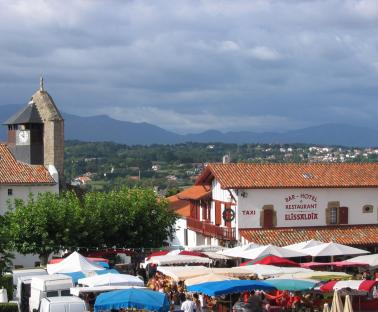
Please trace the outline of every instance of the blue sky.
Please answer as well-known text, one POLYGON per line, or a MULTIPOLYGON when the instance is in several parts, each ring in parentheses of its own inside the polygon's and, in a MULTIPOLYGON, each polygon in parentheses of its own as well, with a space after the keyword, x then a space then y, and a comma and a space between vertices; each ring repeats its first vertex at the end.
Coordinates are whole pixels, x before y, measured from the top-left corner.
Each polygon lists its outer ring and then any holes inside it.
POLYGON ((46 87, 62 111, 83 116, 105 114, 117 119, 138 122, 148 122, 179 133, 197 132, 209 129, 223 130, 282 131, 327 123, 348 123, 377 129, 378 106, 376 102, 378 93, 378 0, 324 0, 320 1, 266 0, 152 1, 57 1, 51 0, 13 1, 0 0, 0 90, 3 104, 25 104, 38 87, 40 73, 44 74, 46 87))

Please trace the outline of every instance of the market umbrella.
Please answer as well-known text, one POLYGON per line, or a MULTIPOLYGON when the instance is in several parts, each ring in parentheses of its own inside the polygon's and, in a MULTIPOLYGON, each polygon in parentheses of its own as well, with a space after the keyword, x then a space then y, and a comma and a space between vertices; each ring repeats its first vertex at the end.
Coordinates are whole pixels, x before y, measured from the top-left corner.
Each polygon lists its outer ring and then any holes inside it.
POLYGON ((315 240, 310 240, 306 241, 290 245, 282 247, 285 248, 296 251, 300 251, 305 248, 308 248, 316 246, 323 244, 323 242, 315 240))
POLYGON ((241 257, 243 258, 250 259, 254 259, 259 258, 264 256, 273 255, 284 258, 298 257, 307 256, 304 253, 297 251, 287 249, 269 244, 270 245, 261 246, 241 253, 241 257))
POLYGON ((346 288, 359 291, 368 292, 376 286, 378 285, 378 281, 370 280, 348 280, 344 281, 330 281, 324 284, 320 287, 320 290, 324 292, 331 292, 335 290, 345 289, 346 288))
POLYGON ((255 248, 260 247, 261 245, 253 243, 249 243, 249 244, 241 246, 238 246, 233 248, 220 251, 216 252, 218 253, 227 256, 237 258, 242 258, 244 253, 249 250, 251 250, 255 248))
POLYGON ((280 278, 295 279, 312 279, 321 281, 338 280, 343 280, 350 279, 351 277, 352 276, 343 272, 338 272, 318 271, 314 271, 310 270, 310 272, 303 272, 284 274, 280 275, 280 278))
POLYGON ((345 261, 352 262, 359 262, 366 263, 373 269, 378 268, 378 254, 369 254, 371 255, 358 256, 347 260, 345 261))
POLYGON ((306 268, 321 267, 326 266, 330 266, 333 264, 329 263, 315 262, 304 262, 306 263, 301 263, 300 266, 306 268))
POLYGON ((131 308, 135 309, 156 311, 163 312, 169 311, 170 307, 170 304, 166 295, 162 293, 146 289, 129 288, 131 289, 119 290, 100 294, 96 299, 94 307, 95 312, 110 310, 114 309, 118 310, 124 308, 131 308))
POLYGON ((262 281, 254 280, 226 280, 228 281, 208 282, 194 285, 187 287, 187 290, 191 292, 197 292, 202 293, 209 296, 217 296, 234 293, 238 293, 246 291, 256 290, 260 290, 269 291, 277 289, 268 283, 262 281))
POLYGON ((84 278, 80 278, 78 281, 79 284, 85 285, 90 287, 103 286, 119 285, 130 286, 144 286, 144 281, 135 276, 126 274, 120 274, 108 273, 106 274, 100 275, 96 275, 84 278))
POLYGON ((295 280, 291 279, 282 279, 276 278, 278 279, 269 279, 264 281, 268 283, 275 287, 279 290, 298 291, 305 291, 313 289, 315 285, 319 283, 318 281, 300 280, 299 279, 295 280))
POLYGON ((232 277, 224 275, 211 273, 209 274, 203 275, 192 278, 185 280, 185 285, 188 286, 202 283, 216 281, 233 280, 237 280, 237 278, 232 277))
POLYGON ((370 253, 368 251, 336 243, 332 242, 328 243, 325 243, 317 246, 306 248, 300 251, 302 252, 313 257, 324 256, 331 256, 348 255, 363 254, 370 253))
POLYGON ((258 259, 252 260, 247 261, 240 264, 240 266, 250 265, 257 264, 272 265, 282 267, 299 267, 301 266, 297 263, 288 259, 273 255, 267 255, 269 256, 264 256, 258 259))
POLYGON ((330 312, 330 309, 328 303, 325 303, 323 308, 323 312, 330 312))
POLYGON ((343 312, 343 306, 341 298, 339 295, 339 293, 336 289, 333 296, 332 304, 330 312, 343 312))
POLYGON ((345 298, 345 303, 343 312, 353 312, 352 304, 351 302, 350 295, 347 294, 345 298))
POLYGON ((147 260, 151 259, 152 257, 161 256, 168 254, 170 252, 167 250, 162 250, 160 251, 154 252, 149 255, 146 259, 147 260))

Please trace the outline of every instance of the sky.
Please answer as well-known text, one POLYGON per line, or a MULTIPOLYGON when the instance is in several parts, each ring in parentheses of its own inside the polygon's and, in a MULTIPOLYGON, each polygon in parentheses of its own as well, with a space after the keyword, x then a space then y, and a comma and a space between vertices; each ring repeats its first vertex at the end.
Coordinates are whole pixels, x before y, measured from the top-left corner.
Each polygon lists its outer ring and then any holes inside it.
POLYGON ((190 133, 213 129, 224 131, 284 131, 331 123, 344 123, 377 129, 378 104, 378 0, 263 0, 216 0, 202 1, 142 0, 134 1, 24 0, 0 0, 0 82, 1 104, 26 104, 31 96, 39 88, 39 77, 43 73, 46 89, 52 96, 61 111, 82 116, 105 114, 115 119, 136 122, 147 122, 178 133, 190 133))

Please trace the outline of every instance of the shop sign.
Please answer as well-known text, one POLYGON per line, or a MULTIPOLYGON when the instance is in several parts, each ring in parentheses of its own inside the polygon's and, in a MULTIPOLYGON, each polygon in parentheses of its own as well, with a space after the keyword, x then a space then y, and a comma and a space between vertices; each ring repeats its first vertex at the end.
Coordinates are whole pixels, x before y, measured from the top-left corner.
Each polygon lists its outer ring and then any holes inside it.
POLYGON ((313 194, 309 193, 297 193, 295 194, 290 194, 284 198, 284 206, 285 210, 284 219, 286 221, 297 221, 318 220, 320 214, 317 212, 318 206, 317 196, 313 194))

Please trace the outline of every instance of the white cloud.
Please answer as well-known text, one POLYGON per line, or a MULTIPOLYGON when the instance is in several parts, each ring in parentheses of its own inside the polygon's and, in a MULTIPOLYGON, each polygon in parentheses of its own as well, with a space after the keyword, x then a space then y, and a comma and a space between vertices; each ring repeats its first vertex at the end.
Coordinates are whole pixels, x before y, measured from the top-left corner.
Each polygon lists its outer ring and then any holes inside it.
POLYGON ((265 61, 270 61, 279 60, 281 57, 279 53, 275 50, 265 46, 257 46, 253 48, 251 48, 248 52, 248 54, 257 59, 265 61))

